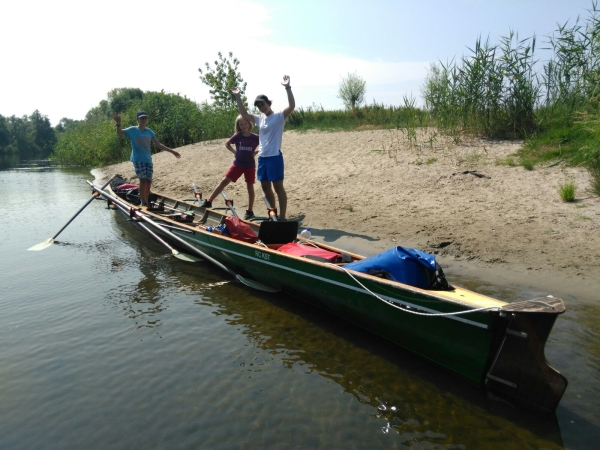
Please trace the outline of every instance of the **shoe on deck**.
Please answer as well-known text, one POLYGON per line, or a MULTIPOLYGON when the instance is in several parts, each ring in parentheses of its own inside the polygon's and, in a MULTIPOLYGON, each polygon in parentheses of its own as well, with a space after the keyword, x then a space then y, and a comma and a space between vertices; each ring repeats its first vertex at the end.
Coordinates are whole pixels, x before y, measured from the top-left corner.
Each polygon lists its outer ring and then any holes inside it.
POLYGON ((255 217, 255 216, 252 210, 247 210, 244 216, 244 220, 249 220, 255 217))
POLYGON ((212 208, 212 202, 208 200, 204 200, 200 207, 205 208, 212 208))

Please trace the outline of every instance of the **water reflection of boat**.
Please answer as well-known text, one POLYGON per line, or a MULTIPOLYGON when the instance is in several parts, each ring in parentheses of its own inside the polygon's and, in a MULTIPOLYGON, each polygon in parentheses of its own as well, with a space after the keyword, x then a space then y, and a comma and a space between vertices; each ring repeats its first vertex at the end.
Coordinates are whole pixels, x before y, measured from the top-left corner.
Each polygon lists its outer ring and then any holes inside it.
MULTIPOLYGON (((511 407, 503 402, 490 401, 483 390, 474 388, 467 380, 443 370, 433 370, 430 363, 386 341, 378 338, 305 303, 297 302, 284 294, 257 294, 239 289, 236 284, 214 282, 216 273, 202 271, 203 284, 190 284, 189 289, 203 294, 202 305, 211 307, 219 317, 226 317, 225 322, 244 336, 253 347, 264 350, 264 356, 247 360, 245 366, 239 369, 251 375, 271 358, 287 369, 308 375, 315 374, 340 387, 345 394, 350 394, 355 401, 365 406, 364 411, 383 432, 397 435, 403 445, 439 447, 456 444, 456 448, 478 448, 481 444, 481 433, 491 433, 500 447, 511 448, 527 441, 532 448, 563 449, 562 440, 555 413, 540 417, 511 407), (457 430, 476 429, 480 432, 460 434, 457 430)), ((198 276, 196 266, 177 264, 182 283, 189 283, 192 277, 198 276)), ((336 410, 334 414, 348 414, 346 410, 336 410)), ((341 401, 350 410, 349 402, 341 401)))
POLYGON ((318 250, 338 254, 343 261, 334 263, 291 255, 280 251, 282 245, 295 241, 306 242, 296 237, 297 223, 283 222, 247 223, 261 239, 257 242, 249 243, 210 230, 224 224, 228 215, 219 211, 201 208, 191 203, 156 194, 149 210, 143 210, 127 199, 125 192, 117 193, 94 186, 95 190, 136 224, 171 245, 209 260, 250 286, 281 291, 308 302, 381 336, 409 350, 457 373, 478 384, 485 384, 490 391, 517 404, 548 412, 556 408, 568 383, 563 376, 547 364, 544 355, 544 346, 556 319, 565 309, 562 300, 548 297, 510 304, 457 287, 451 290, 435 290, 416 287, 366 273, 346 269, 347 263, 364 261, 364 257, 321 244, 310 242, 318 250))

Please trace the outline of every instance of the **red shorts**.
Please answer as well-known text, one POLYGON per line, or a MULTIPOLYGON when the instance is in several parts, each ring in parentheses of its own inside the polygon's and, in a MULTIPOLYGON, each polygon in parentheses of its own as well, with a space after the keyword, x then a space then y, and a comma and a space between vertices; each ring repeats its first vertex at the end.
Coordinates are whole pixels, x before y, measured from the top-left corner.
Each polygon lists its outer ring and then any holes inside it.
POLYGON ((242 168, 232 165, 226 173, 225 177, 230 179, 235 183, 243 174, 246 183, 251 184, 255 183, 256 176, 256 172, 255 168, 242 168))

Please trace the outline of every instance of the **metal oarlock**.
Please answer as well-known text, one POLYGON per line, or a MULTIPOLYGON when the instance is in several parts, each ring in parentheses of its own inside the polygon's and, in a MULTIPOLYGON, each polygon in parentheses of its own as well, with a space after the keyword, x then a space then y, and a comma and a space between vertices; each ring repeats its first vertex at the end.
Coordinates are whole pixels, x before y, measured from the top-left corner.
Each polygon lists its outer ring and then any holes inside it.
POLYGON ((227 206, 235 217, 239 217, 233 206, 233 200, 227 198, 225 192, 221 192, 221 194, 223 197, 225 201, 226 206, 227 206))
POLYGON ((266 196, 263 196, 263 198, 264 202, 267 207, 268 216, 270 220, 274 221, 278 221, 277 209, 276 208, 272 208, 266 196))
POLYGON ((198 191, 197 187, 195 183, 193 183, 192 188, 193 186, 194 195, 198 202, 199 207, 201 205, 202 197, 202 193, 198 191))

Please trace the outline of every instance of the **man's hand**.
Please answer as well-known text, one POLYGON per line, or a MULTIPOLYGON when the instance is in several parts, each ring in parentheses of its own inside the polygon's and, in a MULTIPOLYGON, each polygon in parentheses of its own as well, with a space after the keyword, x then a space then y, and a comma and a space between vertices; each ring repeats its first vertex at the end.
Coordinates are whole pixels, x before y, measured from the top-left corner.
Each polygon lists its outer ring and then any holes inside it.
POLYGON ((113 113, 113 118, 118 126, 119 125, 121 124, 121 117, 117 112, 113 113))
POLYGON ((282 85, 286 87, 288 87, 290 84, 290 77, 288 75, 284 75, 282 85))
POLYGON ((233 94, 237 96, 240 95, 240 89, 237 87, 233 87, 230 89, 233 94))

